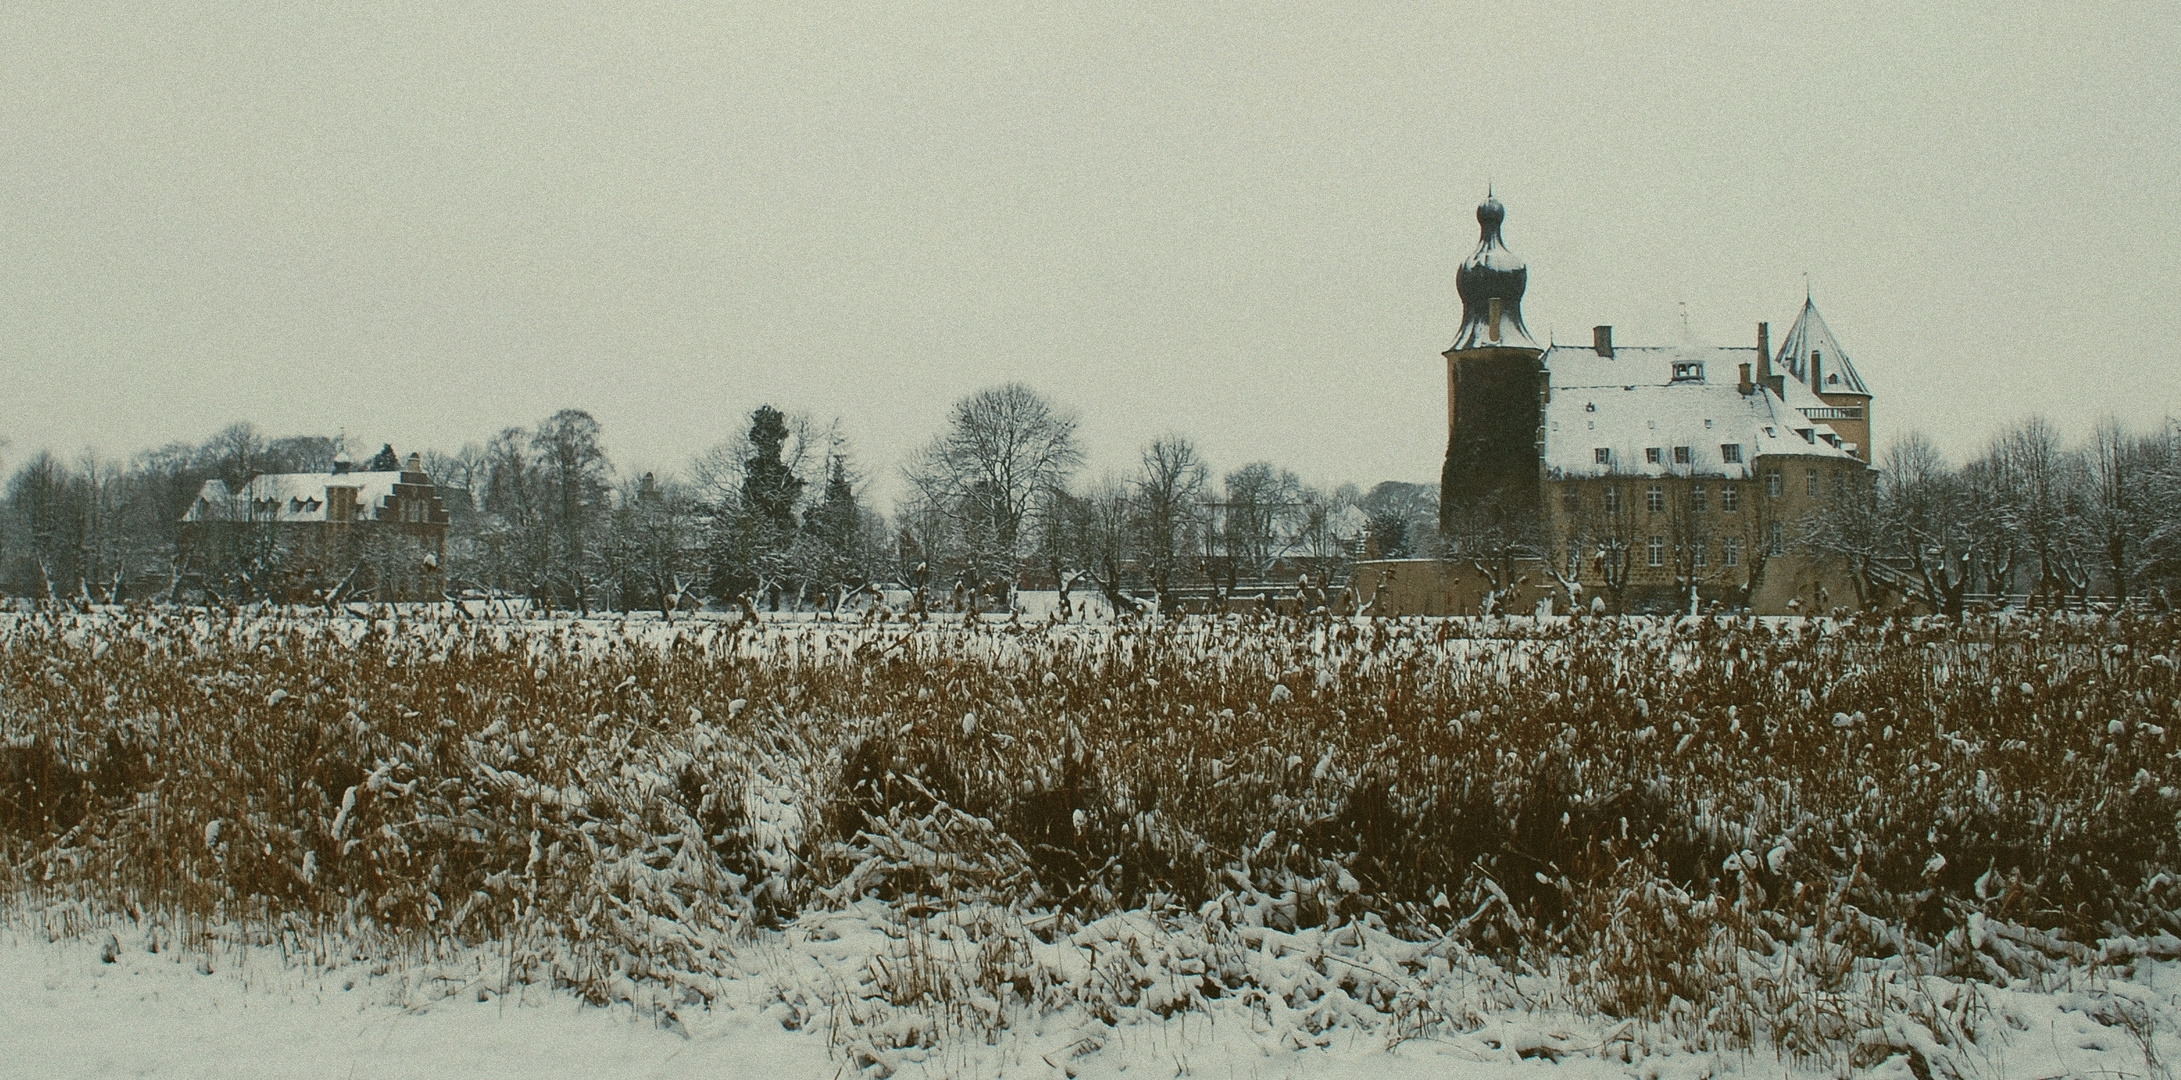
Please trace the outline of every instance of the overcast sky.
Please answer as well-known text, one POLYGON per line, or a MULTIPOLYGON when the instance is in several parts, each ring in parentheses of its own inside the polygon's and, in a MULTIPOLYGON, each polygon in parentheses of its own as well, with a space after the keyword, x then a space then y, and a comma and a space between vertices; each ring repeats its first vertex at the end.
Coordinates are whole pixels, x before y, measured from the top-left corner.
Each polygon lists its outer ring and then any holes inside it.
POLYGON ((68 3, 0 10, 0 435, 8 468, 34 448, 125 453, 248 419, 270 434, 347 432, 353 447, 451 448, 568 406, 592 410, 623 470, 671 469, 740 428, 758 403, 840 418, 885 499, 905 453, 937 431, 950 401, 1016 379, 1079 411, 1094 469, 1128 467, 1140 443, 1167 430, 1193 435, 1219 469, 1268 458, 1319 482, 1436 479, 1445 441, 1443 359, 1460 317, 1453 272, 1477 241, 1473 209, 1490 181, 1508 208, 1506 240, 1529 264, 1528 325, 1571 342, 1610 322, 1622 344, 1678 339, 1682 322, 1714 344, 1752 343, 1759 319, 1783 333, 1810 282, 1819 306, 1872 390, 1879 445, 1914 423, 1960 455, 2004 422, 2041 410, 2076 435, 2106 411, 2146 425, 2181 409, 2181 23, 2172 4, 2017 4, 2004 14, 1932 4, 1752 4, 1661 14, 1657 4, 845 4, 68 3))

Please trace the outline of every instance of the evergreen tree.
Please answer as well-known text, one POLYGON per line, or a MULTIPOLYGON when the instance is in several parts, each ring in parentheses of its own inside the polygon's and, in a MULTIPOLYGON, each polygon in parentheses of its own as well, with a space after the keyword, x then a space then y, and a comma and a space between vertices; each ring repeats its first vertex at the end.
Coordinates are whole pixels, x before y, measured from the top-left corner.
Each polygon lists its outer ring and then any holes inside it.
POLYGON ((783 446, 790 434, 784 415, 768 404, 754 411, 750 439, 754 453, 747 463, 742 493, 746 512, 784 536, 795 529, 795 510, 805 483, 783 459, 783 446))

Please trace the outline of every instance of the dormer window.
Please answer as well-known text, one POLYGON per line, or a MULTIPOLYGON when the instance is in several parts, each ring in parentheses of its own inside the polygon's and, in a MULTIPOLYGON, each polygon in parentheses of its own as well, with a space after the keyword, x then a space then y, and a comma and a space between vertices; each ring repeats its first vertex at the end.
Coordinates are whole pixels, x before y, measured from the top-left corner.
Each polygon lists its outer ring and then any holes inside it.
POLYGON ((1604 465, 1611 465, 1611 452, 1609 448, 1600 447, 1594 449, 1594 460, 1595 464, 1604 465))
POLYGON ((1648 447, 1645 451, 1645 459, 1647 464, 1656 465, 1662 463, 1663 459, 1662 448, 1656 447, 1648 447))
POLYGON ((1804 429, 1798 429, 1797 432, 1806 442, 1814 445, 1814 430, 1806 428, 1804 429))
POLYGON ((1704 366, 1702 362, 1687 361, 1672 363, 1672 382, 1704 381, 1704 366))
POLYGON ((1673 450, 1673 462, 1677 465, 1688 465, 1692 463, 1693 457, 1692 448, 1687 446, 1675 446, 1673 450))

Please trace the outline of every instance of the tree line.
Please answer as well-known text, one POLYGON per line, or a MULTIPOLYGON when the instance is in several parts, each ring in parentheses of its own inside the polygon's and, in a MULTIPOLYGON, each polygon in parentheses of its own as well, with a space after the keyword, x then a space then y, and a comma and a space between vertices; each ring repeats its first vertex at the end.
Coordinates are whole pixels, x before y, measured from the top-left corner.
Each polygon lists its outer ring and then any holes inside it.
POLYGON ((2036 606, 2105 598, 2117 603, 2139 600, 2170 608, 2181 587, 2181 428, 2170 421, 2150 430, 2132 430, 2115 420, 2100 421, 2086 439, 2071 443, 2049 420, 2031 417, 2006 426, 1969 460, 1952 464, 1927 437, 1912 431, 1893 442, 1877 463, 1871 497, 1845 497, 1800 532, 1805 548, 1847 559, 1867 597, 1893 592, 1940 612, 1957 615, 1979 594, 2019 597, 2036 606))
MULTIPOLYGON (((951 408, 944 428, 901 468, 909 495, 887 515, 864 502, 865 477, 841 427, 765 405, 751 412, 745 431, 696 455, 679 475, 630 474, 614 466, 601 424, 575 408, 455 449, 420 454, 450 514, 445 572, 450 595, 524 600, 553 609, 678 611, 705 603, 779 609, 835 609, 861 594, 894 588, 923 609, 999 609, 1020 585, 1099 595, 1117 610, 1170 601, 1177 589, 1230 594, 1273 575, 1329 581, 1374 538, 1373 551, 1395 555, 1426 553, 1436 495, 1421 485, 1383 483, 1366 495, 1350 484, 1324 492, 1266 461, 1247 464, 1215 480, 1193 441, 1175 434, 1151 441, 1133 470, 1085 478, 1075 415, 1017 383, 974 393, 951 408)), ((331 472, 342 449, 338 439, 316 435, 271 438, 240 422, 197 444, 175 443, 122 459, 34 452, 15 466, 0 503, 0 591, 19 597, 100 603, 204 597, 235 602, 270 599, 274 566, 193 565, 179 538, 181 520, 208 479, 239 491, 255 474, 331 472)), ((254 558, 278 561, 285 552, 270 543, 254 558)))
MULTIPOLYGON (((1144 444, 1128 467, 1087 474, 1074 413, 1019 384, 1005 384, 957 401, 936 435, 899 467, 908 493, 888 515, 866 504, 863 471, 841 426, 762 405, 735 436, 696 455, 678 475, 630 475, 614 467, 598 420, 574 408, 422 460, 451 512, 446 571, 450 594, 521 599, 556 610, 681 610, 702 604, 795 609, 835 609, 861 594, 890 588, 925 610, 1002 609, 1020 586, 1057 591, 1064 611, 1090 596, 1117 611, 1274 592, 1306 595, 1340 583, 1354 559, 1524 553, 1519 542, 1486 544, 1457 522, 1442 533, 1435 487, 1396 481, 1321 489, 1266 461, 1217 474, 1190 437, 1169 433, 1144 444)), ((1863 486, 1837 490, 1824 511, 1792 525, 1792 543, 1811 555, 1846 560, 1869 606, 1900 599, 1957 615, 1980 594, 2012 594, 2051 604, 2104 597, 2169 603, 2181 584, 2181 429, 2132 430, 2109 420, 2073 444, 2045 419, 2010 424, 1977 455, 1956 464, 1915 431, 1895 440, 1863 486)), ((188 565, 177 543, 179 523, 207 479, 238 489, 257 473, 330 472, 341 444, 327 435, 268 437, 240 422, 197 444, 175 443, 120 459, 35 452, 15 465, 0 502, 0 590, 11 596, 103 603, 181 598, 193 586, 230 602, 269 598, 244 579, 188 565)), ((1750 543, 1752 559, 1775 545, 1750 543)))

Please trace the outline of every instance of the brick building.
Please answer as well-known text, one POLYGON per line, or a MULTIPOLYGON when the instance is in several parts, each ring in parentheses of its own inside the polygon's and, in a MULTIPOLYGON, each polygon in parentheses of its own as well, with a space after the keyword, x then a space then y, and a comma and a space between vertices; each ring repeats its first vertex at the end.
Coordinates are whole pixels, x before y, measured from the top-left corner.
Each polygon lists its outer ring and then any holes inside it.
POLYGON ((1761 613, 1818 612, 1865 602, 1845 561, 1824 554, 1826 528, 1872 496, 1870 392, 1809 300, 1774 353, 1767 324, 1757 323, 1751 346, 1616 346, 1611 326, 1596 327, 1589 346, 1536 345, 1520 317, 1528 269, 1504 244, 1504 206, 1490 197, 1477 209, 1481 241, 1456 275, 1464 316, 1447 361, 1449 441, 1441 485, 1441 538, 1452 554, 1438 569, 1391 563, 1359 568, 1358 581, 1386 582, 1381 610, 1410 614, 1471 611, 1485 593, 1497 593, 1502 610, 1529 610, 1536 601, 1599 603, 1615 611, 1676 611, 1715 604, 1761 613))
POLYGON ((444 598, 448 511, 416 453, 400 464, 389 446, 359 471, 340 461, 327 473, 259 474, 235 490, 219 479, 207 480, 180 523, 179 553, 186 584, 210 596, 232 600, 316 601, 323 600, 435 601, 444 598))

